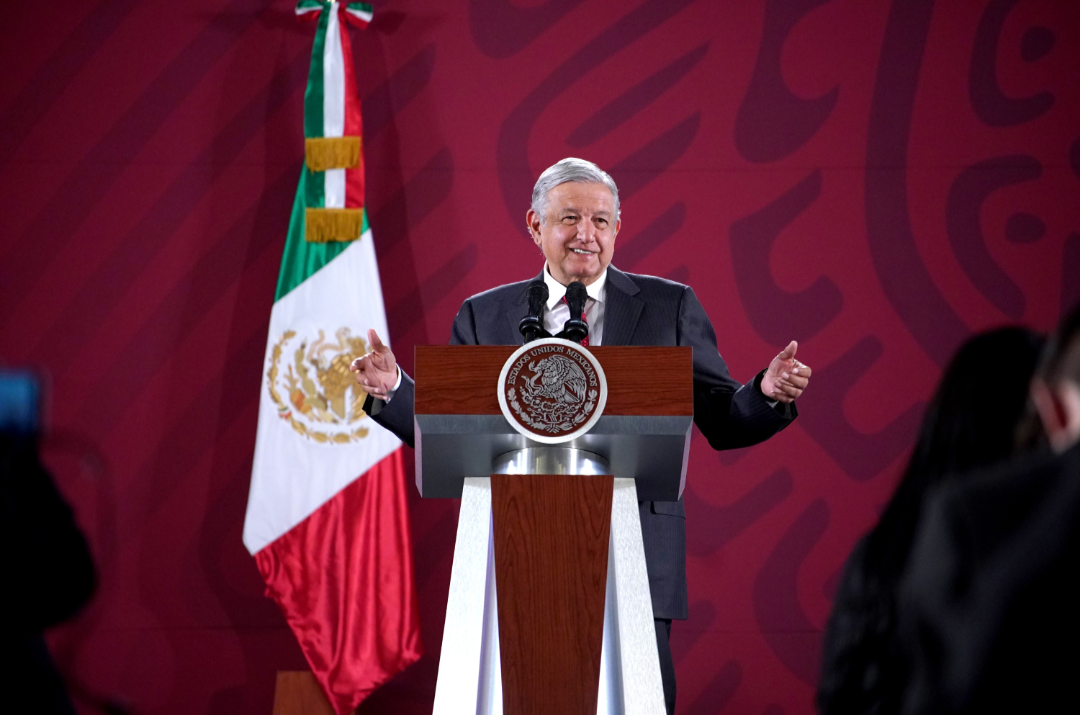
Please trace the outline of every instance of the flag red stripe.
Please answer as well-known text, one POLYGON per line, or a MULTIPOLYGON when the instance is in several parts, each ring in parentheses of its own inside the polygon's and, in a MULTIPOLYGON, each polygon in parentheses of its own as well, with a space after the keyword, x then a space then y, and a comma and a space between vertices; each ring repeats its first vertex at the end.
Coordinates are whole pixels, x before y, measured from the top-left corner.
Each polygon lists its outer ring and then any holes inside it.
MULTIPOLYGON (((345 108, 344 136, 362 136, 361 104, 357 88, 350 40, 346 22, 339 23, 344 62, 345 108)), ((346 208, 362 208, 365 204, 364 152, 362 147, 359 165, 354 168, 346 170, 346 208)), ((343 11, 342 16, 348 16, 343 11)))
POLYGON ((398 449, 340 492, 297 526, 254 555, 268 592, 279 604, 311 667, 338 714, 343 715, 357 706, 369 693, 422 655, 414 578, 402 449, 398 449))

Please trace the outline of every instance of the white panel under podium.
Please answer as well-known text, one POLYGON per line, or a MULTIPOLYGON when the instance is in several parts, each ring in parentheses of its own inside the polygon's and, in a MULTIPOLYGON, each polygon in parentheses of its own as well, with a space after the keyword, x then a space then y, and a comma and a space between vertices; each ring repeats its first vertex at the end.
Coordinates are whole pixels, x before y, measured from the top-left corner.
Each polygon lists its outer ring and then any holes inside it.
MULTIPOLYGON (((464 482, 433 713, 437 715, 501 715, 503 710, 492 526, 490 478, 466 478, 464 482)), ((665 710, 650 592, 647 577, 635 480, 616 478, 614 483, 597 715, 654 715, 665 710)))

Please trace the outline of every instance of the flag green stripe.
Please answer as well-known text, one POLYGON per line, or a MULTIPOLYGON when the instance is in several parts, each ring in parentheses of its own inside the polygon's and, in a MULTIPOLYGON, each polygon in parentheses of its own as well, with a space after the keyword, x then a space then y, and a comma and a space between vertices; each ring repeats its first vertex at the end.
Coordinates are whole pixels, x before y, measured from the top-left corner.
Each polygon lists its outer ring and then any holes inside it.
MULTIPOLYGON (((351 244, 342 242, 310 243, 305 240, 305 183, 321 184, 321 175, 313 175, 305 166, 301 171, 300 182, 291 214, 275 297, 275 303, 331 261, 351 244)), ((363 218, 361 234, 367 232, 369 228, 366 209, 363 218)))
POLYGON ((324 136, 324 89, 323 56, 330 17, 330 12, 327 10, 320 13, 317 26, 312 53, 308 81, 304 98, 304 134, 306 138, 318 138, 324 136))
MULTIPOLYGON (((302 171, 301 181, 297 191, 298 201, 303 197, 303 206, 301 206, 301 214, 304 205, 308 208, 325 208, 325 172, 312 172, 307 166, 305 161, 302 171)), ((290 232, 294 220, 290 219, 290 232)), ((294 218, 296 210, 294 205, 294 218)))
MULTIPOLYGON (((305 92, 304 107, 304 132, 306 138, 319 138, 325 135, 324 120, 325 86, 324 55, 330 18, 330 8, 325 8, 319 16, 312 51, 308 82, 305 92)), ((312 173, 305 165, 298 190, 298 202, 302 196, 307 208, 318 208, 325 207, 325 172, 312 173)), ((294 206, 293 216, 290 222, 290 236, 296 221, 297 207, 294 206)), ((301 205, 299 222, 301 238, 303 238, 303 208, 301 205)), ((284 294, 279 277, 279 297, 284 294)), ((282 267, 283 275, 285 268, 284 263, 282 267)))

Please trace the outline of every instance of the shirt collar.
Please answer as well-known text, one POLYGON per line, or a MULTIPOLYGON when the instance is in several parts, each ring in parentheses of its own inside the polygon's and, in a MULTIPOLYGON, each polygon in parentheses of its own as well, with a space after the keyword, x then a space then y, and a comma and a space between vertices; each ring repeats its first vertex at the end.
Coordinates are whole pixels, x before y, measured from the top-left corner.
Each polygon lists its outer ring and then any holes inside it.
MULTIPOLYGON (((542 274, 549 291, 549 296, 547 302, 547 309, 551 311, 563 298, 567 288, 552 277, 546 263, 542 274)), ((586 287, 588 297, 599 303, 603 303, 607 276, 607 267, 598 279, 586 287)))

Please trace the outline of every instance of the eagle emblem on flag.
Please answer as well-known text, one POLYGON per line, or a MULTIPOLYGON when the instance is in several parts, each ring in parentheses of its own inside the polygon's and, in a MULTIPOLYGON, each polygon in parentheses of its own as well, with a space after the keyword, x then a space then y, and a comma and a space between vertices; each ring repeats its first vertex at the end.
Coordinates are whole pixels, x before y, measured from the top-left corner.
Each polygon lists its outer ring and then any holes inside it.
POLYGON ((352 335, 349 328, 343 327, 335 331, 334 339, 327 338, 324 330, 319 330, 317 338, 310 340, 299 338, 296 330, 286 330, 272 350, 267 376, 269 393, 282 419, 289 421, 296 432, 319 443, 342 444, 361 439, 369 434, 366 426, 352 427, 367 415, 362 408, 367 395, 355 382, 348 368, 352 361, 367 352, 366 340, 352 335))

